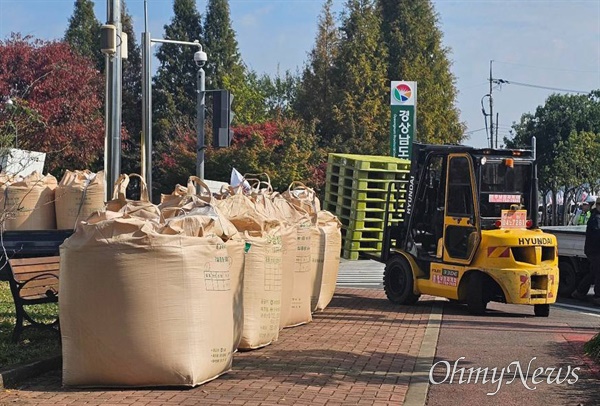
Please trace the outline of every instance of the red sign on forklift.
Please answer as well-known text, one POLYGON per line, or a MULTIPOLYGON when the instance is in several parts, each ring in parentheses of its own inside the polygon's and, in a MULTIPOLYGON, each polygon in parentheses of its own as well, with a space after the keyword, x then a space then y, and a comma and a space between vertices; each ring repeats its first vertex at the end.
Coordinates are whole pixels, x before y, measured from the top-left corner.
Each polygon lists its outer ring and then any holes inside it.
POLYGON ((504 229, 526 228, 527 214, 527 210, 501 210, 501 223, 500 227, 504 229))

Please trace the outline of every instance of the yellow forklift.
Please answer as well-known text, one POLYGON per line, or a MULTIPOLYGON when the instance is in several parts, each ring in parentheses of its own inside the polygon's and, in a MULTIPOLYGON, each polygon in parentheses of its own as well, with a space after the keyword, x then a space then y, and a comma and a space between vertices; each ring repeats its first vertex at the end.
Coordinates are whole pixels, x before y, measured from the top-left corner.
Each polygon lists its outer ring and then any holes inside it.
POLYGON ((382 254, 379 260, 386 264, 384 274, 384 289, 389 301, 398 304, 414 304, 422 294, 441 297, 467 304, 470 314, 484 314, 489 301, 533 305, 535 316, 548 317, 550 304, 555 302, 559 284, 558 269, 557 241, 554 235, 543 232, 538 226, 538 198, 534 138, 531 150, 478 149, 457 145, 434 145, 414 144, 408 184, 391 183, 388 193, 388 207, 402 207, 400 197, 405 197, 403 221, 397 222, 392 221, 398 210, 388 210, 386 214, 382 254))

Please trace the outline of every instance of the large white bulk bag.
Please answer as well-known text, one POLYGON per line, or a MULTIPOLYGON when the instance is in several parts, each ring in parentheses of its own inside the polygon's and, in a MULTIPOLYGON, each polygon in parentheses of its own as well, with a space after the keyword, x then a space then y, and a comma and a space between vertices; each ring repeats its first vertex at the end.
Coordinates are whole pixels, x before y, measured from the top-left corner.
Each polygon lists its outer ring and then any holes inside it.
POLYGON ((247 244, 247 251, 245 255, 243 283, 243 301, 244 323, 242 337, 238 348, 244 350, 259 348, 269 344, 278 339, 281 310, 282 262, 282 246, 281 225, 279 221, 267 218, 257 212, 253 202, 246 196, 239 194, 235 194, 223 200, 216 201, 220 212, 228 218, 240 232, 247 244))
POLYGON ((57 186, 57 181, 55 177, 49 174, 44 176, 34 171, 32 174, 24 178, 5 185, 3 210, 5 217, 4 230, 47 230, 56 229, 55 205, 54 201, 55 197, 55 190, 57 186))
POLYGON ((239 230, 220 212, 217 206, 216 201, 211 195, 208 186, 199 178, 195 176, 190 176, 188 180, 188 186, 184 188, 178 185, 171 195, 161 195, 161 204, 158 206, 163 217, 167 218, 184 214, 193 214, 207 216, 215 220, 213 225, 215 233, 225 241, 237 235, 239 230), (200 192, 196 191, 199 187, 200 192))
POLYGON ((150 201, 147 186, 142 176, 138 174, 121 174, 115 183, 112 199, 106 203, 104 211, 123 213, 133 217, 151 220, 160 223, 163 219, 159 208, 150 201), (131 177, 135 177, 139 179, 140 191, 140 200, 131 200, 126 198, 126 191, 131 177))
POLYGON ((190 236, 183 234, 161 234, 161 225, 121 213, 112 213, 113 219, 79 223, 75 233, 61 245, 60 305, 64 385, 93 387, 102 386, 130 387, 145 386, 194 386, 215 378, 231 368, 234 330, 233 319, 233 297, 231 289, 231 259, 226 245, 217 237, 190 236))
MULTIPOLYGON (((320 211, 318 214, 318 226, 321 232, 321 242, 322 246, 318 251, 323 255, 316 260, 321 270, 317 270, 317 275, 321 277, 321 282, 319 288, 319 294, 313 293, 316 298, 315 310, 320 311, 325 309, 332 299, 334 294, 339 270, 341 246, 342 242, 341 235, 341 224, 336 216, 327 211, 320 211)), ((315 292, 318 288, 314 286, 315 292)))
POLYGON ((282 321, 283 327, 290 327, 305 324, 312 321, 311 308, 312 281, 311 276, 311 230, 312 226, 310 216, 301 209, 297 207, 278 194, 272 195, 273 203, 281 217, 294 225, 296 236, 296 246, 295 257, 293 263, 293 277, 291 306, 287 312, 281 312, 286 318, 282 321))
POLYGON ((224 230, 236 229, 224 216, 216 214, 216 213, 211 205, 200 203, 205 206, 199 206, 192 208, 186 213, 180 216, 170 218, 166 216, 166 225, 162 228, 161 233, 172 234, 178 234, 182 233, 191 236, 216 236, 223 240, 231 260, 230 269, 231 289, 233 296, 234 338, 232 351, 237 349, 243 333, 243 293, 244 259, 245 249, 250 247, 237 233, 233 236, 225 235, 224 230))
POLYGON ((104 171, 94 173, 88 170, 80 171, 71 171, 67 170, 58 185, 55 191, 55 204, 57 227, 59 229, 73 229, 78 221, 86 220, 93 212, 103 209, 105 200, 105 186, 104 171))
MULTIPOLYGON (((292 218, 284 215, 278 209, 275 205, 272 199, 272 193, 265 191, 263 192, 254 193, 252 200, 253 200, 257 211, 266 217, 275 219, 281 222, 282 258, 282 283, 280 329, 288 326, 287 322, 293 306, 298 307, 298 303, 293 304, 294 294, 294 275, 298 244, 296 228, 292 218)), ((310 312, 308 312, 309 320, 311 319, 310 312)))
POLYGON ((316 223, 317 214, 321 209, 321 205, 316 193, 312 188, 305 186, 302 182, 294 181, 290 185, 286 191, 282 193, 282 196, 296 207, 308 213, 311 217, 314 223, 316 223))

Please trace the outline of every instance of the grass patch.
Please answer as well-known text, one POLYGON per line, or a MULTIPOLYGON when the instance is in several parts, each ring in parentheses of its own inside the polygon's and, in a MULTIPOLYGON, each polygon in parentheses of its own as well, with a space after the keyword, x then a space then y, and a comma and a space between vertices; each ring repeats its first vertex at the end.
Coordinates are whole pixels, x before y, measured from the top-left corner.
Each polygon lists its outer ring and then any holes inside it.
POLYGON ((584 350, 586 354, 595 360, 595 361, 600 362, 600 333, 599 333, 588 342, 584 345, 584 350))
MULTIPOLYGON (((60 354, 61 345, 59 336, 51 331, 45 331, 33 328, 24 330, 20 338, 19 343, 12 343, 12 334, 16 321, 14 304, 10 288, 9 283, 5 281, 0 281, 0 370, 11 365, 60 354)), ((27 309, 34 320, 48 322, 52 322, 58 313, 58 303, 50 303, 46 304, 33 306, 27 309)))

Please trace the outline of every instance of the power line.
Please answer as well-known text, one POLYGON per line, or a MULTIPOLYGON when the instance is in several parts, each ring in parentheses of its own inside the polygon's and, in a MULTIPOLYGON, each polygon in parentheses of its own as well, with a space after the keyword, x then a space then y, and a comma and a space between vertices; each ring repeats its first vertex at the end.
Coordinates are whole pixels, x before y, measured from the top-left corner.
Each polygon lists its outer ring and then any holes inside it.
POLYGON ((588 91, 568 89, 537 85, 519 82, 511 81, 503 79, 493 79, 493 83, 500 85, 505 84, 509 84, 527 87, 542 89, 558 91, 572 93, 588 94, 590 93, 589 89, 588 91))
POLYGON ((513 65, 520 66, 537 69, 551 70, 554 71, 576 72, 585 73, 600 73, 600 71, 596 69, 597 70, 580 70, 574 69, 558 68, 554 68, 542 66, 537 66, 518 63, 506 62, 494 60, 495 62, 503 64, 513 65))
POLYGON ((487 130, 487 129, 485 126, 484 128, 480 128, 478 129, 465 132, 465 134, 470 134, 481 131, 487 130))

